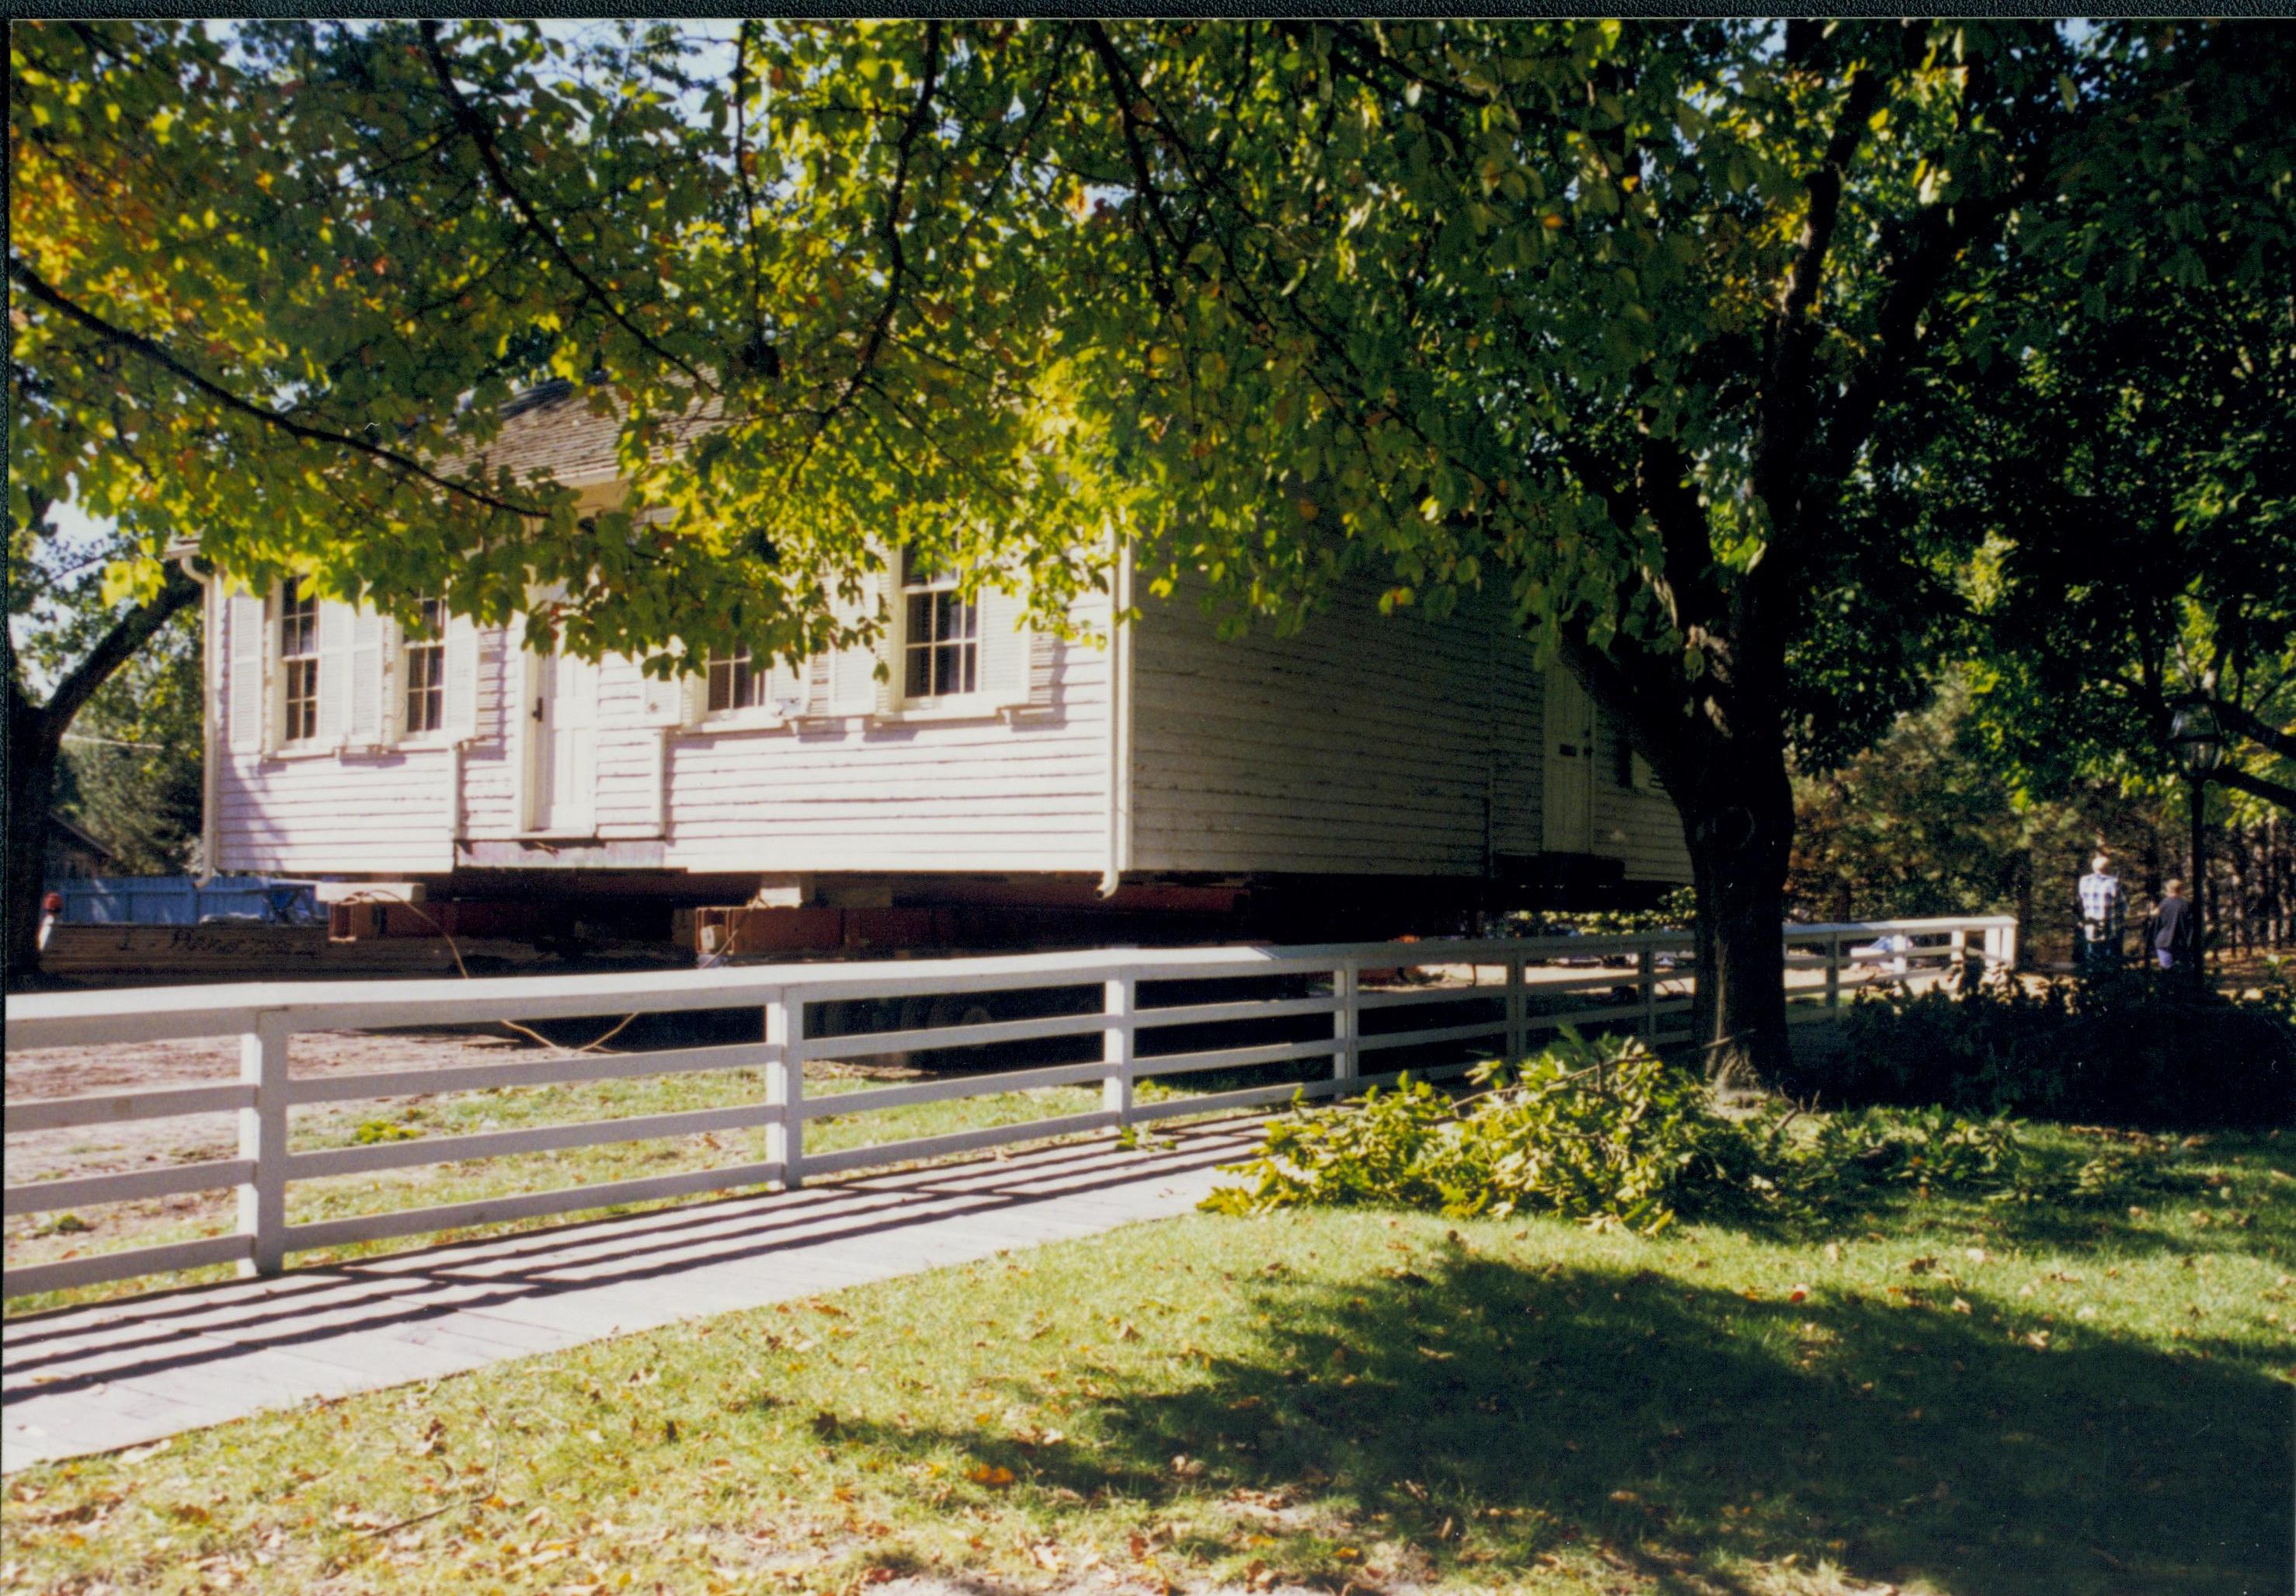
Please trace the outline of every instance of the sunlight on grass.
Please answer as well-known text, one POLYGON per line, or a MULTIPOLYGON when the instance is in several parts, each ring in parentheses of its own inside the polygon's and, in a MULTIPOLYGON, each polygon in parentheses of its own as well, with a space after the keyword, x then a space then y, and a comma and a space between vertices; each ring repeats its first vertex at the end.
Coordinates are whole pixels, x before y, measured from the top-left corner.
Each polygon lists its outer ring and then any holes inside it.
POLYGON ((1216 1584, 1661 1592, 2237 1592, 2281 1588, 2289 1539, 2291 1265, 2296 1215, 2287 1145, 2273 1136, 2218 1136, 2169 1154, 2209 1193, 2158 1213, 1901 1200, 1793 1236, 1691 1226, 1657 1241, 1552 1222, 1449 1222, 1375 1211, 1321 1211, 1243 1221, 1200 1216, 671 1329, 181 1437, 158 1453, 33 1469, 12 1479, 5 1512, 18 1586, 406 1592, 470 1584, 521 1592, 567 1588, 850 1590, 887 1572, 943 1571, 1042 1590, 1084 1579, 1135 1590, 1216 1584))

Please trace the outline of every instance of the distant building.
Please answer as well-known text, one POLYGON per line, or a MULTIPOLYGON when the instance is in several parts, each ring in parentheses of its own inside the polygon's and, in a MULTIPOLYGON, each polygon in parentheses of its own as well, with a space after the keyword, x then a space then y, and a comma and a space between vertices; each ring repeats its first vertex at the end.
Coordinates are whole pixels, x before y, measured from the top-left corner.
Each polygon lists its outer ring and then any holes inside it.
POLYGON ((93 836, 52 810, 49 814, 44 856, 44 879, 50 880, 97 877, 108 874, 117 857, 111 849, 93 836))

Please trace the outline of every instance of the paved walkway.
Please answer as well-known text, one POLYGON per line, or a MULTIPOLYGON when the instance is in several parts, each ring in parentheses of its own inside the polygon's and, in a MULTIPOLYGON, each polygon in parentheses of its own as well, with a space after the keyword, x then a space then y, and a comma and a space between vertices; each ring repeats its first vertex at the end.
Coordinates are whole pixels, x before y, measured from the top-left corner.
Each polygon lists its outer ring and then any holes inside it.
POLYGON ((451 1375, 496 1362, 919 1271, 1188 1211, 1217 1183, 1216 1166, 1242 1158, 1259 1138, 1257 1118, 1237 1118, 1175 1132, 1168 1150, 1128 1153, 1103 1140, 827 1183, 792 1194, 742 1197, 437 1248, 67 1310, 8 1322, 0 1359, 0 1469, 112 1450, 303 1402, 451 1375))

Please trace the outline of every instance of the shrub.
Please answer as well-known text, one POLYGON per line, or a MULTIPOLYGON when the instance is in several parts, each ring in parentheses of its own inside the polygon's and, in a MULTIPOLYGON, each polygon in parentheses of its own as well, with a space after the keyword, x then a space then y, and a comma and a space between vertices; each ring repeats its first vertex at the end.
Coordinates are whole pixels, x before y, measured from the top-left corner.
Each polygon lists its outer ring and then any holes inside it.
POLYGON ((1781 1086, 1794 1095, 1833 1104, 1936 1104, 1964 1113, 2027 1115, 2137 1125, 2263 1124, 2285 1122, 2296 1102, 2296 1032, 2270 987, 2243 1002, 2143 979, 2026 984, 1998 976, 1948 990, 1863 994, 1846 1014, 1845 1051, 1830 1063, 1798 1065, 1781 1086))

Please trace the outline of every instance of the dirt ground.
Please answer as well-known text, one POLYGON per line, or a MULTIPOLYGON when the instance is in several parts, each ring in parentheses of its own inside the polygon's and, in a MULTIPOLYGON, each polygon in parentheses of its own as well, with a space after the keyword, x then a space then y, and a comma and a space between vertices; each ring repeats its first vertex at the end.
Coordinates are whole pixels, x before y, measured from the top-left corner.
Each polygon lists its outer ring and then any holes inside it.
MULTIPOLYGON (((45 1049, 7 1055, 4 1079, 7 1098, 18 1101, 161 1085, 211 1084, 238 1079, 239 1045, 235 1036, 113 1045, 45 1049)), ((231 1114, 212 1114, 12 1134, 6 1146, 9 1183, 120 1172, 149 1166, 236 1156, 236 1125, 231 1114)), ((539 1051, 514 1039, 476 1035, 429 1035, 319 1032, 298 1035, 291 1044, 291 1070, 298 1077, 423 1069, 503 1060, 539 1051)))

